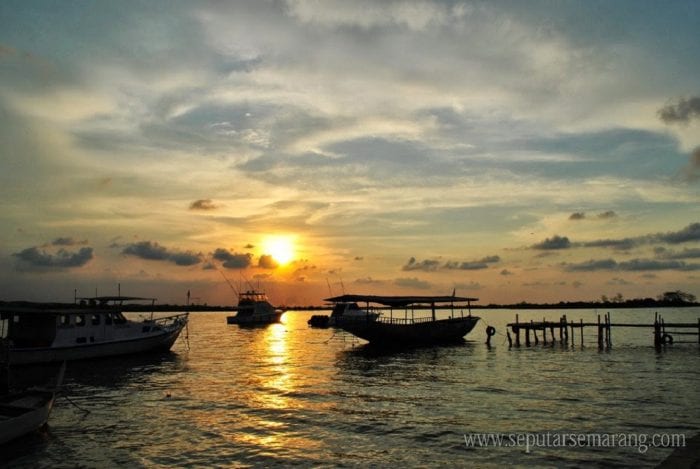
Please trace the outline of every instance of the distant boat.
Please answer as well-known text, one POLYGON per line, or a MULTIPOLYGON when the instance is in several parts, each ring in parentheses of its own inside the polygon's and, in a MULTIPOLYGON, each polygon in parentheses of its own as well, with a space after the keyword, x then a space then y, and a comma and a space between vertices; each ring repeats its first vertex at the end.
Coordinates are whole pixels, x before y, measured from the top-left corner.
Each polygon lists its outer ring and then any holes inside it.
POLYGON ((188 321, 188 312, 160 318, 153 318, 137 321, 127 319, 122 312, 124 301, 148 300, 154 303, 156 299, 118 296, 82 298, 80 303, 71 308, 44 309, 39 307, 28 308, 20 307, 0 309, 0 318, 6 330, 3 340, 7 345, 7 354, 10 365, 17 365, 66 361, 132 354, 160 350, 169 350, 188 321))
POLYGON ((274 323, 279 322, 284 310, 275 308, 269 301, 265 293, 253 290, 239 293, 239 299, 237 309, 237 314, 234 316, 227 316, 227 324, 249 325, 274 323))
POLYGON ((0 396, 0 445, 7 443, 15 439, 28 434, 40 428, 46 424, 53 406, 56 394, 62 383, 65 366, 65 361, 61 367, 55 385, 51 388, 33 388, 17 393, 0 396))
POLYGON ((306 322, 312 327, 321 328, 338 327, 340 318, 355 318, 367 320, 371 320, 376 319, 379 315, 379 313, 360 308, 356 302, 336 302, 334 305, 330 316, 326 315, 314 315, 306 322))
POLYGON ((365 295, 344 295, 324 300, 335 303, 363 302, 367 304, 365 316, 340 316, 337 321, 337 325, 344 330, 377 346, 402 346, 425 345, 459 341, 473 329, 480 318, 472 315, 470 310, 471 302, 478 299, 452 296, 387 296, 365 295), (436 308, 437 304, 448 304, 452 314, 446 319, 436 319, 436 308), (389 317, 384 314, 377 316, 370 315, 371 309, 370 302, 389 307, 389 317), (426 305, 431 311, 431 316, 417 318, 413 316, 416 305, 426 305), (394 314, 394 308, 404 308, 403 317, 394 314), (466 302, 467 315, 463 315, 465 306, 454 305, 466 302), (409 318, 409 306, 412 306, 409 318), (455 314, 457 308, 459 313, 455 314))

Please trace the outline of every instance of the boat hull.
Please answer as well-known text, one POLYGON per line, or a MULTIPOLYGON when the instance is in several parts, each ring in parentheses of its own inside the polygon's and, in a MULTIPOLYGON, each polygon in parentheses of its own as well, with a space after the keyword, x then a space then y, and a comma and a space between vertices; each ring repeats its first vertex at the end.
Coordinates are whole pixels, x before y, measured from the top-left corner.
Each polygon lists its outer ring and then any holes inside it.
POLYGON ((40 428, 47 423, 54 401, 54 393, 46 391, 29 391, 19 395, 7 396, 0 399, 0 444, 4 444, 22 436, 30 433, 40 428))
POLYGON ((153 351, 166 351, 170 349, 187 322, 182 322, 171 328, 165 330, 161 333, 139 338, 132 339, 63 347, 29 348, 9 348, 9 361, 11 365, 20 365, 80 360, 141 353, 153 351))
POLYGON ((480 318, 475 316, 454 318, 431 321, 416 322, 381 320, 369 320, 353 318, 339 318, 337 322, 339 327, 352 334, 368 341, 373 345, 388 347, 399 346, 426 345, 461 341, 475 326, 480 318))
POLYGON ((264 314, 255 314, 248 316, 227 316, 227 324, 250 325, 263 324, 267 324, 279 322, 283 312, 274 312, 276 313, 264 314))

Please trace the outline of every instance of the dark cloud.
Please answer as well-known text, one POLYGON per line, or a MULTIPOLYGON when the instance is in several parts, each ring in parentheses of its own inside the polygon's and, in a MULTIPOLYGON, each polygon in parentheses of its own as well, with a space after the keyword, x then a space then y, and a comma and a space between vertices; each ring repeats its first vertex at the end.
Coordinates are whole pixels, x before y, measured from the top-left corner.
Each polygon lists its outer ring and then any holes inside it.
POLYGON ((660 247, 655 249, 655 253, 659 259, 665 259, 670 260, 687 259, 691 259, 700 258, 700 248, 696 248, 690 249, 687 248, 680 252, 668 250, 662 247, 660 247))
POLYGON ((202 257, 201 253, 195 253, 188 251, 171 251, 155 242, 147 241, 133 243, 128 245, 122 250, 122 254, 133 256, 148 260, 169 261, 181 266, 186 266, 198 264, 202 261, 202 257))
POLYGON ((571 247, 571 243, 568 237, 555 235, 551 238, 546 238, 543 242, 533 245, 531 249, 546 250, 550 250, 567 249, 571 247))
POLYGON ((580 244, 584 247, 597 247, 610 248, 618 250, 628 250, 633 248, 640 244, 640 238, 624 238, 622 239, 606 239, 598 240, 587 242, 580 244))
POLYGON ((691 119, 700 117, 700 97, 692 97, 690 98, 681 98, 675 103, 669 103, 658 111, 658 115, 663 122, 667 124, 678 123, 688 123, 691 119))
POLYGON ((219 208, 219 206, 213 203, 211 199, 201 199, 194 201, 190 204, 189 209, 192 210, 201 210, 205 211, 212 210, 219 208))
POLYGON ((274 269, 278 267, 278 264, 271 255, 264 254, 266 255, 261 255, 258 262, 258 266, 262 268, 269 269, 274 269))
POLYGON ((448 261, 443 267, 447 269, 468 270, 477 270, 489 268, 489 264, 496 263, 500 262, 500 257, 496 255, 485 257, 479 260, 462 262, 456 261, 448 261))
POLYGON ((407 264, 402 267, 402 270, 406 271, 410 271, 419 270, 429 272, 437 270, 439 266, 440 262, 437 260, 425 260, 418 262, 413 256, 408 260, 407 264))
POLYGON ((213 258, 222 262, 223 267, 230 269, 242 269, 251 265, 252 261, 252 255, 248 253, 241 254, 237 253, 232 253, 223 248, 217 248, 213 254, 213 258))
POLYGON ((671 244, 676 244, 696 241, 700 241, 700 223, 693 223, 676 232, 670 232, 663 234, 656 234, 653 239, 671 244))
POLYGON ((581 220, 585 219, 585 213, 581 212, 574 212, 576 213, 572 213, 569 217, 569 220, 581 220))
POLYGON ((54 246, 66 246, 85 245, 89 242, 86 240, 79 241, 74 239, 71 237, 60 237, 53 240, 51 244, 54 246))
POLYGON ((36 247, 30 247, 12 255, 18 258, 25 265, 34 268, 60 269, 81 267, 90 261, 93 257, 93 249, 90 247, 81 248, 78 252, 70 252, 60 248, 56 253, 49 253, 36 247))
POLYGON ((448 261, 441 265, 440 266, 440 261, 433 259, 418 261, 413 256, 408 260, 407 264, 402 267, 402 270, 407 271, 415 271, 434 272, 439 269, 458 270, 475 270, 486 269, 491 264, 500 262, 500 257, 496 255, 491 255, 478 260, 468 261, 448 261))
POLYGON ((683 168, 683 175, 687 181, 694 182, 700 180, 700 147, 696 147, 690 156, 688 164, 683 168))
POLYGON ((608 211, 598 214, 597 217, 599 219, 607 219, 616 218, 617 216, 617 214, 613 211, 608 211))
POLYGON ((650 271, 667 270, 690 271, 700 270, 700 264, 688 264, 684 262, 673 260, 633 259, 628 261, 618 262, 613 259, 603 259, 601 260, 591 260, 577 264, 563 264, 564 270, 571 272, 594 271, 606 270, 609 271, 650 271))
POLYGON ((432 287, 430 283, 419 279, 414 277, 415 278, 399 278, 395 279, 393 283, 397 286, 410 288, 415 289, 426 290, 432 287))
POLYGON ((564 270, 571 272, 588 271, 609 270, 613 270, 618 266, 617 262, 613 259, 605 259, 601 260, 591 260, 576 264, 564 264, 564 270))
POLYGON ((506 269, 503 269, 500 273, 500 275, 505 276, 514 275, 513 272, 510 271, 506 269))

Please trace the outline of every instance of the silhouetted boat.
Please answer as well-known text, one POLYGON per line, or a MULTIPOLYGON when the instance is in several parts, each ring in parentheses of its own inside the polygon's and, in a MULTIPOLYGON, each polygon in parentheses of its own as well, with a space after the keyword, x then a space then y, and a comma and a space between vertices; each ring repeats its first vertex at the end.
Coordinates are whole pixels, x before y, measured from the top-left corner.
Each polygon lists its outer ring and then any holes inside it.
POLYGON ((306 322, 312 327, 320 328, 337 327, 339 319, 343 317, 348 318, 370 319, 375 319, 380 315, 378 313, 360 308, 356 302, 336 302, 334 305, 330 316, 326 315, 314 315, 306 322))
POLYGON ((40 428, 46 424, 53 406, 56 394, 62 383, 65 367, 65 361, 61 366, 54 384, 51 388, 36 388, 28 389, 22 392, 0 396, 0 445, 7 443, 15 439, 28 434, 40 428))
POLYGON ((127 301, 148 300, 155 303, 155 299, 117 296, 84 298, 80 305, 64 309, 22 308, 4 308, 0 310, 0 316, 6 329, 4 340, 7 344, 8 361, 12 365, 66 361, 139 353, 160 350, 169 350, 188 321, 188 313, 182 313, 166 317, 145 319, 141 321, 128 320, 122 313, 123 303, 127 301))
POLYGON ((474 328, 480 318, 471 315, 470 303, 478 299, 472 298, 449 296, 387 296, 365 295, 344 295, 324 300, 335 303, 346 302, 366 302, 365 316, 340 316, 337 322, 338 327, 377 346, 404 346, 434 344, 459 341, 474 328), (436 319, 436 304, 448 304, 452 314, 448 319, 436 319), (390 307, 388 317, 384 314, 377 316, 371 314, 370 302, 390 307), (428 317, 414 318, 415 305, 428 305, 432 314, 428 317), (404 308, 404 317, 394 317, 393 308, 404 308), (469 314, 464 316, 464 306, 455 305, 455 303, 465 303, 469 314), (454 314, 456 309, 460 310, 459 315, 454 314), (409 306, 413 306, 409 316, 409 306))
POLYGON ((269 303, 268 299, 265 293, 253 290, 239 293, 239 299, 237 309, 237 314, 234 316, 227 316, 227 324, 233 324, 244 325, 265 324, 279 322, 284 310, 278 309, 269 303))

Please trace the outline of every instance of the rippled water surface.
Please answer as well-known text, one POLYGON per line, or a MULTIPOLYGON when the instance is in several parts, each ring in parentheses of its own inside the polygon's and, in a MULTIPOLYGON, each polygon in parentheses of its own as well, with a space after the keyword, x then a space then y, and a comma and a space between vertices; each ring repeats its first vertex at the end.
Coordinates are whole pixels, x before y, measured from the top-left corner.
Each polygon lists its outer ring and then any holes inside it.
MULTIPOLYGON (((68 364, 64 394, 57 402, 47 430, 2 449, 1 458, 15 467, 182 467, 299 465, 358 466, 372 465, 500 467, 504 465, 574 467, 653 466, 671 453, 671 449, 649 448, 645 453, 636 448, 539 448, 511 447, 467 448, 464 434, 483 433, 683 433, 689 438, 700 431, 700 350, 696 336, 686 336, 695 344, 675 344, 656 351, 649 329, 612 329, 613 349, 599 352, 594 328, 586 332, 583 349, 577 332, 575 346, 545 345, 509 349, 505 337, 505 324, 514 320, 516 310, 477 310, 482 319, 464 344, 381 353, 330 330, 308 329, 306 322, 312 312, 286 312, 283 324, 248 329, 226 324, 224 313, 191 313, 188 340, 179 339, 171 353, 68 364), (498 329, 490 347, 485 346, 485 327, 490 324, 498 329)), ((517 311, 521 320, 558 319, 562 313, 575 320, 596 321, 596 310, 546 311, 517 311)), ((614 310, 613 322, 653 322, 654 310, 614 310)), ((698 322, 700 308, 661 311, 667 321, 698 322)))

